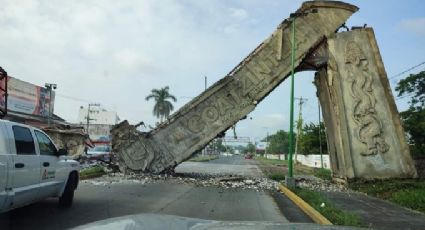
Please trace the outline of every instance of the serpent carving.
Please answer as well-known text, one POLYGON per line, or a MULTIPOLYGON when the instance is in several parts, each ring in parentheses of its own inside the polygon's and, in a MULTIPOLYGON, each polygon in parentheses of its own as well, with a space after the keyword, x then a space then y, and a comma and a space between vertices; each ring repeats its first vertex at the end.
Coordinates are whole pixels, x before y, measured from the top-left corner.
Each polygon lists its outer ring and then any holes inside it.
POLYGON ((373 94, 373 79, 369 70, 369 62, 360 48, 353 40, 347 43, 345 50, 345 62, 348 68, 348 80, 351 84, 350 93, 353 98, 354 103, 352 116, 357 125, 356 131, 359 141, 366 145, 367 149, 360 154, 366 156, 387 152, 389 148, 383 137, 382 125, 376 115, 375 105, 377 100, 373 94))

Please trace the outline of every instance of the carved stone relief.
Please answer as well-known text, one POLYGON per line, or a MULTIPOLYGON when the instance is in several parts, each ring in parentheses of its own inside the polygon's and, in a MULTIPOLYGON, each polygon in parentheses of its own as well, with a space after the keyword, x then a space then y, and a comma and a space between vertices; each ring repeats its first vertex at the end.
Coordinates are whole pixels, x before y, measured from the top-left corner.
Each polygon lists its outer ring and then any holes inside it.
POLYGON ((354 101, 354 105, 352 109, 351 115, 357 125, 356 130, 358 140, 366 146, 365 151, 361 152, 361 155, 366 156, 384 153, 388 151, 389 147, 385 141, 382 126, 376 115, 375 105, 376 103, 376 99, 373 93, 373 79, 369 70, 369 62, 360 48, 353 40, 346 43, 345 52, 345 59, 348 75, 347 81, 351 82, 350 93, 354 101))

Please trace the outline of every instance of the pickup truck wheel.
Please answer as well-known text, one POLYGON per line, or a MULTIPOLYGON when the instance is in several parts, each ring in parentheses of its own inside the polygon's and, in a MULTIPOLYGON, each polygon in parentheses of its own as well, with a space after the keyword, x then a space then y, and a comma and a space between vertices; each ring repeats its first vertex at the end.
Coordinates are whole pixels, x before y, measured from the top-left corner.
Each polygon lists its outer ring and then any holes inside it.
POLYGON ((76 185, 77 181, 75 174, 71 174, 67 182, 64 192, 60 198, 59 196, 59 206, 64 208, 71 207, 73 201, 75 186, 76 188, 75 183, 76 185))

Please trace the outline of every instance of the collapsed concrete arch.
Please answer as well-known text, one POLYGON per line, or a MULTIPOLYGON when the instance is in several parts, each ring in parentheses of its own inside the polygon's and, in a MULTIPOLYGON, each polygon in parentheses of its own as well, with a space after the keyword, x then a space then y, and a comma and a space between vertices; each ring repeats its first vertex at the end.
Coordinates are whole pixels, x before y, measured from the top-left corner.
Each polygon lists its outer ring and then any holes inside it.
MULTIPOLYGON (((346 3, 330 1, 313 1, 304 3, 296 12, 302 14, 297 20, 295 65, 298 71, 308 69, 317 71, 315 79, 326 125, 329 135, 332 168, 335 176, 343 179, 362 178, 416 177, 416 172, 405 139, 393 98, 372 30, 368 28, 342 33, 335 33, 358 8, 346 3), (318 13, 303 14, 314 10, 318 13)), ((250 113, 263 98, 288 77, 291 71, 291 24, 289 20, 284 20, 273 33, 226 76, 181 108, 151 132, 142 133, 125 121, 111 129, 113 149, 121 165, 132 170, 158 173, 173 168, 209 143, 213 139, 250 113)))

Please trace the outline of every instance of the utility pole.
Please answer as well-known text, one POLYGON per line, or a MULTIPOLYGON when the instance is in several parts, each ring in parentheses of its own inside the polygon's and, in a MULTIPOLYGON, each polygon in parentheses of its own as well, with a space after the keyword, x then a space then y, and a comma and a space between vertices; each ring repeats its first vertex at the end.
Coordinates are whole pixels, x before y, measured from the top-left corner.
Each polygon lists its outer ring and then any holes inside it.
POLYGON ((295 148, 295 152, 294 156, 295 162, 294 161, 295 165, 297 161, 298 148, 299 144, 302 134, 302 126, 303 122, 302 117, 302 108, 303 104, 309 99, 305 99, 301 97, 302 98, 295 98, 295 100, 299 100, 299 112, 297 126, 297 135, 295 148))
POLYGON ((321 109, 320 102, 318 99, 318 103, 319 125, 319 147, 321 162, 321 168, 323 168, 323 157, 322 148, 321 131, 321 109))
MULTIPOLYGON (((207 77, 208 76, 204 75, 204 93, 206 91, 207 87, 207 77)), ((205 146, 202 150, 202 156, 205 156, 206 152, 206 150, 207 146, 205 146)))
POLYGON ((291 58, 291 74, 290 107, 290 122, 289 127, 290 125, 289 136, 289 151, 288 158, 289 156, 288 163, 288 173, 287 186, 292 187, 296 185, 292 186, 294 180, 293 179, 293 166, 292 155, 294 150, 293 145, 293 140, 294 136, 293 131, 293 127, 294 105, 294 86, 295 64, 295 21, 296 17, 292 17, 292 37, 291 58))
POLYGON ((93 106, 100 106, 100 104, 96 103, 89 103, 88 106, 87 114, 86 119, 87 130, 86 131, 89 136, 89 125, 91 120, 97 120, 95 119, 91 119, 90 116, 90 110, 91 112, 90 107, 93 106))
POLYGON ((267 154, 267 149, 269 145, 269 133, 267 129, 266 143, 265 152, 266 156, 267 154))
POLYGON ((57 86, 57 84, 47 83, 45 83, 45 87, 49 90, 49 107, 48 120, 48 124, 49 128, 51 125, 51 120, 52 112, 51 107, 52 103, 51 105, 52 99, 52 89, 55 90, 56 90, 57 86))
POLYGON ((289 142, 289 146, 288 173, 288 177, 285 177, 285 181, 287 186, 291 188, 295 187, 295 181, 293 177, 293 161, 292 157, 294 152, 294 142, 293 144, 294 136, 293 128, 294 106, 294 84, 295 66, 295 62, 296 54, 295 56, 296 46, 296 38, 295 34, 296 28, 295 30, 296 25, 295 22, 297 17, 307 16, 310 13, 316 13, 319 11, 316 9, 312 9, 307 12, 294 13, 290 14, 290 20, 292 25, 291 54, 291 78, 290 101, 290 127, 289 142))
POLYGON ((262 128, 266 129, 266 143, 264 155, 267 159, 267 155, 268 151, 267 153, 267 148, 269 144, 268 139, 269 141, 269 136, 268 127, 264 127, 262 128))
POLYGON ((255 138, 254 139, 255 152, 255 156, 257 156, 257 142, 255 138))

